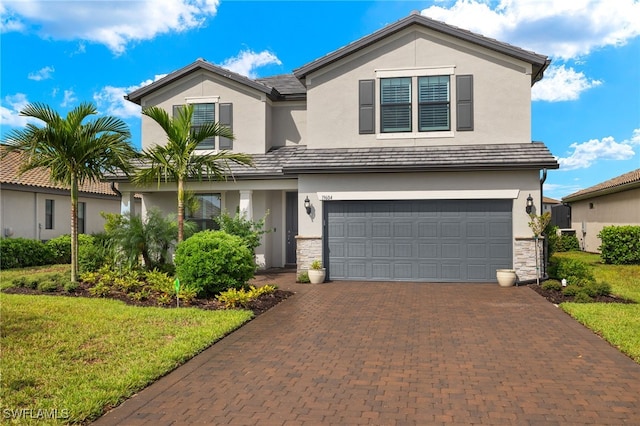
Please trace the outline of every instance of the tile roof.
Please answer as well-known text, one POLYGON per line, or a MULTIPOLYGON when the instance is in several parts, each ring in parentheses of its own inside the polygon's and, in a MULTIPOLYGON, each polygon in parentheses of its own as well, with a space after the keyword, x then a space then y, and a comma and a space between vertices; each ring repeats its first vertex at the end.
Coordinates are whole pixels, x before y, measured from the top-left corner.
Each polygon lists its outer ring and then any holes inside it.
MULTIPOLYGON (((504 170, 525 169, 558 169, 558 163, 544 144, 539 142, 535 143, 482 145, 402 147, 308 149, 306 146, 291 146, 275 148, 264 154, 253 154, 254 167, 229 163, 230 169, 235 179, 285 178, 303 174, 432 171, 504 170)), ((126 180, 125 175, 111 175, 107 179, 118 180, 126 180)))
POLYGON ((284 74, 280 75, 257 79, 256 81, 276 89, 280 94, 285 96, 298 95, 306 95, 306 87, 292 74, 284 74))
POLYGON ((309 74, 329 64, 337 61, 344 57, 369 46, 388 36, 403 30, 415 24, 440 32, 504 54, 527 62, 533 65, 531 80, 532 85, 542 78, 542 74, 550 63, 549 59, 545 56, 490 38, 420 15, 417 11, 410 15, 356 41, 311 62, 293 71, 296 77, 303 79, 309 74))
POLYGON ((637 169, 624 174, 590 187, 571 194, 562 198, 563 202, 571 202, 617 192, 621 192, 633 188, 640 188, 640 169, 637 169))
MULTIPOLYGON (((22 154, 18 152, 10 152, 1 160, 0 167, 0 184, 7 184, 27 186, 35 188, 64 190, 69 191, 68 187, 51 181, 48 170, 43 168, 30 170, 18 176, 18 171, 20 164, 20 157, 22 154)), ((83 193, 89 193, 114 196, 118 195, 111 189, 110 183, 106 182, 86 182, 79 186, 79 191, 83 193)), ((0 147, 0 152, 5 152, 4 147, 0 147)))
POLYGON ((561 204, 561 201, 556 199, 551 198, 546 196, 543 196, 543 203, 548 204, 561 204))

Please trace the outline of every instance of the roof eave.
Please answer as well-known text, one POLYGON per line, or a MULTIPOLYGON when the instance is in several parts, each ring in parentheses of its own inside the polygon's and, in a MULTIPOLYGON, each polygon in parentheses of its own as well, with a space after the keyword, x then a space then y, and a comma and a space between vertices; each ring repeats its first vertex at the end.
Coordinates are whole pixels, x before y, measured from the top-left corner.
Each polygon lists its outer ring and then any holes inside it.
POLYGON ((550 63, 547 56, 528 51, 476 34, 449 25, 417 14, 412 14, 371 34, 334 51, 316 60, 293 71, 294 75, 302 81, 307 75, 348 55, 363 49, 375 43, 381 39, 396 33, 415 24, 420 25, 487 48, 525 61, 532 64, 535 71, 532 75, 532 85, 542 77, 542 73, 550 63))
POLYGON ((430 172, 453 171, 495 171, 526 170, 559 169, 558 164, 548 163, 527 163, 526 165, 516 166, 512 164, 508 165, 484 165, 480 164, 472 165, 434 165, 422 166, 418 165, 410 166, 395 165, 391 166, 376 166, 372 167, 364 166, 360 167, 348 166, 340 166, 327 168, 319 167, 284 167, 283 169, 285 174, 322 174, 345 173, 380 173, 411 172, 430 172))
POLYGON ((608 188, 592 191, 586 193, 574 195, 570 195, 562 198, 562 203, 569 203, 591 199, 598 197, 612 194, 622 192, 633 189, 640 188, 640 181, 636 181, 608 188))
POLYGON ((158 89, 170 84, 188 75, 201 69, 208 71, 236 82, 247 86, 264 93, 274 99, 278 98, 279 94, 274 88, 265 85, 254 81, 248 78, 224 69, 200 59, 194 62, 148 85, 134 91, 124 96, 125 99, 137 104, 141 105, 142 98, 158 89))

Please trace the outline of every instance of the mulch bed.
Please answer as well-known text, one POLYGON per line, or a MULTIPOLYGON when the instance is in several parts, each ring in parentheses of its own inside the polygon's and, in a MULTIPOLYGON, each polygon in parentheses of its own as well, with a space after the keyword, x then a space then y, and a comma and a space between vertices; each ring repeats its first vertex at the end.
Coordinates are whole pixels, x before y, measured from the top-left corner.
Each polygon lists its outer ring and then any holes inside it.
MULTIPOLYGON (((274 293, 262 295, 257 299, 248 303, 245 309, 252 310, 255 316, 260 315, 289 297, 294 294, 293 292, 276 289, 274 293)), ((42 292, 38 290, 24 287, 11 287, 3 290, 4 293, 15 294, 40 295, 98 298, 89 292, 89 286, 81 282, 77 290, 73 292, 67 292, 61 289, 49 292, 42 292)), ((162 305, 153 295, 145 300, 135 300, 125 293, 121 292, 112 291, 107 298, 120 300, 129 305, 145 307, 153 307, 176 308, 175 299, 173 305, 162 305)), ((224 305, 214 298, 209 299, 196 299, 187 304, 181 304, 180 307, 190 307, 208 310, 220 310, 225 309, 224 305)))
MULTIPOLYGON (((531 284, 528 286, 552 303, 556 304, 560 304, 564 302, 574 302, 574 296, 568 296, 563 294, 562 291, 544 289, 542 286, 535 284, 531 284)), ((636 302, 632 300, 622 298, 611 295, 607 296, 597 296, 593 298, 593 302, 602 303, 612 303, 635 304, 636 302)))

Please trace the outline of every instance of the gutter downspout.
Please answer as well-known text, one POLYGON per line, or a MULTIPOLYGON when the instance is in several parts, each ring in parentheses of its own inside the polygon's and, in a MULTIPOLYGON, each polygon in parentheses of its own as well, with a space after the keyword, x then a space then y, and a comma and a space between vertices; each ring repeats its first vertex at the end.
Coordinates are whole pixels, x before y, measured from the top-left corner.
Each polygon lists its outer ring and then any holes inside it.
MULTIPOLYGON (((545 236, 543 248, 543 263, 542 274, 545 279, 548 279, 547 271, 548 257, 548 240, 545 236)), ((543 185, 547 178, 547 169, 543 167, 543 173, 540 179, 540 205, 542 209, 543 203, 543 185)))
POLYGON ((121 198, 122 198, 122 195, 120 191, 116 188, 115 183, 116 185, 115 181, 111 181, 111 189, 115 194, 121 198))

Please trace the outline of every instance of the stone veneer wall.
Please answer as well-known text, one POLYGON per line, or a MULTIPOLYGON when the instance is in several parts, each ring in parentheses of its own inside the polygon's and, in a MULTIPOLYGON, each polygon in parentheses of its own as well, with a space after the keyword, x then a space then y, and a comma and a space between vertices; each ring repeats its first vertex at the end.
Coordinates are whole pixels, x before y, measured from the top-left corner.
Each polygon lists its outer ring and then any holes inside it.
MULTIPOLYGON (((514 251, 514 268, 518 277, 518 281, 535 280, 536 276, 535 245, 535 239, 531 237, 527 238, 515 238, 514 251)), ((544 238, 541 236, 538 240, 539 252, 540 259, 539 261, 540 275, 541 277, 545 274, 545 269, 543 264, 544 260, 544 255, 543 251, 544 243, 544 238)))
POLYGON ((322 241, 322 237, 310 236, 312 237, 302 236, 296 236, 296 248, 297 270, 297 275, 308 270, 312 261, 317 260, 322 260, 323 246, 322 241))

